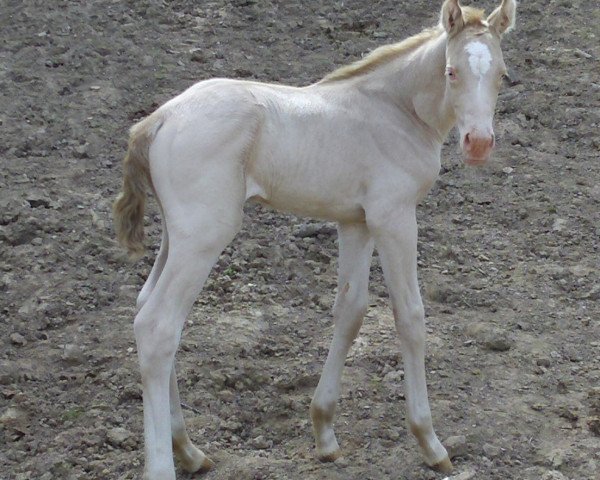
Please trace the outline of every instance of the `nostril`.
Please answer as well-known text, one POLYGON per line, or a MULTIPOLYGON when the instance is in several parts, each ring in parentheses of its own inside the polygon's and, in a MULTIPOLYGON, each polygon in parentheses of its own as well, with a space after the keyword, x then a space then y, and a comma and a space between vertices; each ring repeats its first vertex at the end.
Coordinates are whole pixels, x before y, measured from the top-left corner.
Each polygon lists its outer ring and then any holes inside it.
POLYGON ((495 144, 495 138, 494 134, 491 135, 490 144, 490 148, 493 148, 495 144))
POLYGON ((467 133, 464 138, 464 143, 465 147, 468 147, 470 144, 470 135, 471 134, 467 133))

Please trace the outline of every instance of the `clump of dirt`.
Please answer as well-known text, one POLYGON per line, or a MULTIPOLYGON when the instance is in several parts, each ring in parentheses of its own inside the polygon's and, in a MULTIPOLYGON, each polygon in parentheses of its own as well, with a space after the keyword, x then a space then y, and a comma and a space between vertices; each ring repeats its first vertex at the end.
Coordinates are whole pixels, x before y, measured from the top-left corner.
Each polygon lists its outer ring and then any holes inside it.
MULTIPOLYGON (((128 126, 195 81, 216 76, 246 78, 300 85, 311 82, 379 45, 402 39, 437 21, 438 6, 425 1, 272 2, 268 0, 137 2, 4 2, 0 24, 2 44, 0 78, 0 322, 3 328, 0 349, 0 471, 6 480, 42 479, 139 478, 143 462, 141 399, 132 326, 136 294, 152 266, 152 251, 140 264, 130 265, 114 242, 109 208, 119 187, 128 126)), ((598 257, 600 226, 600 162, 599 8, 592 0, 521 2, 516 29, 502 43, 513 85, 501 92, 495 120, 499 146, 492 166, 477 170, 463 168, 452 139, 445 151, 440 180, 420 208, 420 272, 428 318, 428 370, 430 395, 437 432, 454 446, 456 473, 464 479, 595 479, 599 468, 600 300, 598 257)), ((346 457, 335 464, 319 464, 314 458, 308 408, 332 334, 330 312, 336 280, 336 236, 332 225, 286 216, 249 205, 244 230, 221 257, 187 325, 178 359, 181 389, 191 436, 218 464, 206 479, 434 479, 443 477, 423 467, 415 442, 405 429, 402 363, 378 260, 372 265, 371 308, 347 363, 336 429, 346 457)), ((146 228, 155 253, 161 235, 158 211, 150 209, 146 228)))

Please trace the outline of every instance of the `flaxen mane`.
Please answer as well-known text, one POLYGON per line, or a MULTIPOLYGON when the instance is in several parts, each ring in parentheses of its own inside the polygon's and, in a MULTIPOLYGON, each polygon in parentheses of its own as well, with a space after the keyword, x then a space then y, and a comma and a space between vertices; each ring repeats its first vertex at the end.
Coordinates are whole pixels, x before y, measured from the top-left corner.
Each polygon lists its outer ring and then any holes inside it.
MULTIPOLYGON (((343 66, 324 77, 319 83, 326 83, 338 81, 362 75, 371 71, 377 67, 387 63, 402 55, 406 54, 414 50, 428 41, 441 35, 444 31, 441 25, 434 26, 436 27, 426 29, 418 34, 397 43, 379 47, 363 58, 349 65, 343 66)), ((470 7, 462 7, 463 17, 466 26, 485 26, 485 19, 483 10, 470 7)))

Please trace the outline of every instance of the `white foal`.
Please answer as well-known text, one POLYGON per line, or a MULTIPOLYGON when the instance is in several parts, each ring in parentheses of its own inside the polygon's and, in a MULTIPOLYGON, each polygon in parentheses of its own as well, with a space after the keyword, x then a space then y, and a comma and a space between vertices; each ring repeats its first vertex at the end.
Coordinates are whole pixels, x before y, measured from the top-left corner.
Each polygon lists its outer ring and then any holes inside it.
POLYGON ((515 0, 505 0, 487 19, 480 10, 460 6, 457 0, 446 0, 442 8, 440 24, 400 43, 379 48, 363 60, 334 72, 317 83, 303 88, 221 79, 199 82, 132 128, 128 153, 125 159, 123 192, 114 205, 117 238, 133 255, 143 252, 143 213, 147 185, 154 190, 163 215, 163 240, 155 265, 138 299, 139 310, 134 325, 143 385, 146 480, 175 480, 173 452, 188 472, 211 468, 212 462, 190 442, 181 412, 174 361, 184 321, 220 253, 240 229, 243 203, 248 200, 259 201, 276 209, 336 221, 339 225, 340 258, 338 291, 334 308, 335 328, 330 350, 310 408, 318 458, 334 461, 341 453, 332 427, 345 357, 359 330, 367 307, 369 266, 374 247, 378 248, 403 349, 408 422, 428 465, 446 471, 452 467, 446 451, 434 433, 427 393, 424 362, 424 312, 417 281, 417 241, 416 206, 438 176, 442 143, 453 125, 458 125, 466 164, 485 163, 495 143, 491 122, 504 68, 499 38, 514 24, 515 0))

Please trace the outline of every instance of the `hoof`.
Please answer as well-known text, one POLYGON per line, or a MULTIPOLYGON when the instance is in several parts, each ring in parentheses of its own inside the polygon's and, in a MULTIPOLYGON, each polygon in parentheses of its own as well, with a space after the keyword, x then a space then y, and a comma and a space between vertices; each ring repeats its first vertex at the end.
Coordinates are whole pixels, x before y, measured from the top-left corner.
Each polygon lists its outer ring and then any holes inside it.
POLYGON ((205 473, 212 469, 215 465, 215 463, 207 457, 205 457, 205 458, 199 469, 196 470, 196 473, 201 473, 199 474, 205 473))
POLYGON ((437 471, 444 473, 449 473, 453 470, 453 466, 448 456, 441 461, 431 466, 431 468, 437 471))
POLYGON ((182 463, 182 467, 186 472, 191 473, 195 473, 202 474, 207 472, 215 466, 214 462, 207 457, 203 455, 203 459, 199 462, 193 463, 182 463))
POLYGON ((322 462, 334 462, 343 455, 340 449, 338 449, 330 453, 322 455, 318 455, 318 459, 322 462))

